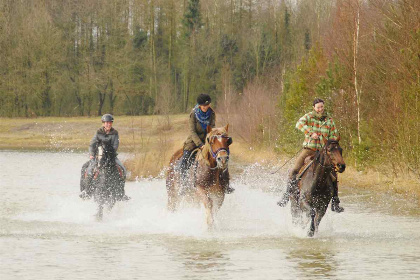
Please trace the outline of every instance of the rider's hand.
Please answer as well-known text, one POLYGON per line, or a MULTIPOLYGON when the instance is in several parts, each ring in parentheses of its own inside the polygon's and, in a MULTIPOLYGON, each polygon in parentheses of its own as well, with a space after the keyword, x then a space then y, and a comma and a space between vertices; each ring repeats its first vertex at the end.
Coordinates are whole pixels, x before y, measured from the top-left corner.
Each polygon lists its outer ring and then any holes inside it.
POLYGON ((314 139, 319 139, 319 137, 316 133, 312 133, 311 138, 314 139))
POLYGON ((90 155, 89 159, 90 157, 90 159, 94 159, 94 156, 90 155))

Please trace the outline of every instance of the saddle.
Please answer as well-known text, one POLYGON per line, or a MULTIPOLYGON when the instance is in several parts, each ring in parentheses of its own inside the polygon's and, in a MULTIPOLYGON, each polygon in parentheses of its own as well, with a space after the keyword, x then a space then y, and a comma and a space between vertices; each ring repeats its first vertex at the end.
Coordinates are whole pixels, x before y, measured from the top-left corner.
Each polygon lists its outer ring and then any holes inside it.
MULTIPOLYGON (((298 174, 296 176, 296 180, 299 182, 304 173, 307 171, 314 162, 317 154, 315 154, 315 155, 305 158, 305 163, 301 169, 300 169, 298 174)), ((337 178, 336 172, 331 172, 330 175, 332 182, 334 182, 338 179, 337 178)))
MULTIPOLYGON (((120 177, 123 178, 125 178, 124 170, 121 167, 121 166, 115 163, 116 166, 120 177)), ((99 170, 97 166, 95 166, 92 173, 93 173, 93 179, 97 179, 99 172, 99 170)), ((88 178, 89 174, 88 176, 87 167, 84 172, 84 178, 88 178)))
POLYGON ((309 157, 305 158, 304 164, 299 171, 299 172, 296 176, 296 180, 299 181, 303 175, 309 168, 313 163, 315 158, 315 155, 311 156, 307 156, 309 157))

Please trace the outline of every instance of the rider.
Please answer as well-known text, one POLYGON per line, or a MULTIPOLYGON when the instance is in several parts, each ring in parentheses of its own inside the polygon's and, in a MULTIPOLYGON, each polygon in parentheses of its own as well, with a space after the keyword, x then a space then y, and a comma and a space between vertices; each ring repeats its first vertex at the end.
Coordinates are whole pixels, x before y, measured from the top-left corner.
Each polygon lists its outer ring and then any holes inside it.
MULTIPOLYGON (((185 185, 186 175, 188 170, 195 158, 196 153, 191 153, 198 148, 202 148, 204 146, 205 140, 207 133, 207 126, 210 125, 213 129, 215 126, 215 122, 216 116, 214 110, 210 107, 211 103, 211 97, 207 94, 200 94, 197 98, 197 103, 190 113, 189 122, 189 135, 184 143, 183 150, 183 155, 182 155, 180 168, 183 185, 185 185)), ((235 190, 228 185, 224 187, 225 193, 230 193, 235 190)))
MULTIPOLYGON (((304 164, 304 161, 306 157, 315 155, 316 151, 322 149, 322 146, 325 145, 328 140, 339 140, 339 134, 334 122, 324 109, 324 100, 317 98, 313 101, 313 111, 306 114, 297 121, 296 128, 302 131, 305 135, 305 139, 303 145, 303 150, 297 158, 294 166, 288 178, 287 189, 282 198, 277 204, 282 207, 286 206, 289 200, 290 193, 297 191, 297 181, 296 176, 304 164)), ((333 196, 331 206, 331 210, 339 213, 345 210, 339 206, 340 201, 338 195, 338 190, 337 179, 333 183, 333 196)))
MULTIPOLYGON (((111 114, 104 114, 101 119, 103 126, 97 131, 93 137, 90 142, 89 149, 89 153, 90 161, 87 169, 87 173, 90 180, 92 180, 93 176, 93 171, 97 163, 96 160, 96 156, 98 149, 99 144, 103 142, 110 142, 116 153, 119 146, 119 138, 118 131, 112 127, 114 119, 111 114)), ((122 168, 124 179, 126 175, 126 169, 120 160, 116 156, 115 160, 116 164, 122 168)), ((80 196, 83 197, 89 196, 84 189, 80 195, 80 196)), ((123 191, 124 193, 122 200, 128 200, 131 198, 127 196, 126 197, 124 189, 123 191)))

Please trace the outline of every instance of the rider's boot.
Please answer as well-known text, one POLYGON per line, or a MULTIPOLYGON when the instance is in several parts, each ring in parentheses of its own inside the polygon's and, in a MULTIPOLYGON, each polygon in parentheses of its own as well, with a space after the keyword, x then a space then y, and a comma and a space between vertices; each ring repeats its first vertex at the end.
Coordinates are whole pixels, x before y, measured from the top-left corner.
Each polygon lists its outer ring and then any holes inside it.
POLYGON ((88 177, 86 179, 86 183, 85 188, 79 195, 79 197, 85 200, 87 200, 91 198, 92 192, 92 183, 93 179, 92 177, 88 175, 88 177))
POLYGON ((336 180, 333 184, 333 197, 331 203, 331 210, 335 212, 340 213, 344 211, 344 208, 339 205, 340 201, 339 197, 338 196, 338 184, 336 180))
POLYGON ((179 196, 180 195, 184 195, 188 187, 188 180, 187 175, 189 168, 190 164, 190 160, 191 152, 192 151, 184 150, 181 158, 180 167, 180 187, 178 191, 179 196))
POLYGON ((296 175, 292 175, 292 177, 288 180, 286 192, 283 195, 283 196, 281 200, 277 202, 277 205, 281 207, 285 207, 289 201, 290 195, 297 187, 297 184, 296 175))
POLYGON ((223 188, 224 193, 226 194, 230 194, 234 192, 235 190, 234 188, 230 187, 230 176, 229 171, 227 168, 226 170, 221 173, 220 172, 219 182, 223 188))
POLYGON ((236 190, 228 185, 224 188, 224 193, 226 194, 230 194, 234 192, 236 190))

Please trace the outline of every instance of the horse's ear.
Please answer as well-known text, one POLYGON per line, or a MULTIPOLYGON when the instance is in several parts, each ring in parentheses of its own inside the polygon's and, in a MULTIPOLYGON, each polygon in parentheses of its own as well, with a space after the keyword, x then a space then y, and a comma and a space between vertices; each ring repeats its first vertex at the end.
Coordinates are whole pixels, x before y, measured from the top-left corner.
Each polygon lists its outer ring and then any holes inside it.
POLYGON ((228 132, 228 129, 229 125, 228 123, 225 127, 225 131, 228 132))
POLYGON ((212 127, 209 125, 207 125, 206 132, 209 133, 212 131, 212 127))

